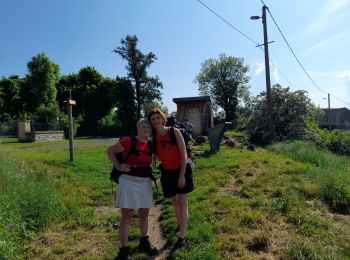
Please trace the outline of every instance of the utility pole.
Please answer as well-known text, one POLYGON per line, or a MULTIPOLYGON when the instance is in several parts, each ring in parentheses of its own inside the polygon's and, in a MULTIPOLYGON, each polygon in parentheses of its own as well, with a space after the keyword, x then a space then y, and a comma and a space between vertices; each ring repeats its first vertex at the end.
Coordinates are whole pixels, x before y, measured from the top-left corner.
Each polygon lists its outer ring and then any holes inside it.
MULTIPOLYGON (((269 139, 269 143, 273 141, 274 136, 274 132, 273 113, 273 107, 271 93, 270 71, 269 62, 269 54, 268 47, 269 41, 268 43, 267 27, 266 12, 267 6, 263 4, 262 11, 262 17, 258 16, 251 16, 251 20, 256 20, 262 18, 263 27, 264 41, 264 48, 266 80, 266 95, 268 114, 268 123, 269 139)), ((259 44, 257 47, 260 46, 259 44)))
POLYGON ((268 125, 270 142, 272 142, 274 135, 273 114, 273 109, 271 93, 270 73, 269 60, 268 42, 267 29, 266 11, 267 7, 264 5, 262 8, 262 19, 264 35, 264 44, 265 60, 266 80, 266 89, 267 97, 268 117, 268 125))
POLYGON ((330 95, 328 92, 328 116, 329 130, 331 130, 331 117, 330 102, 330 95))

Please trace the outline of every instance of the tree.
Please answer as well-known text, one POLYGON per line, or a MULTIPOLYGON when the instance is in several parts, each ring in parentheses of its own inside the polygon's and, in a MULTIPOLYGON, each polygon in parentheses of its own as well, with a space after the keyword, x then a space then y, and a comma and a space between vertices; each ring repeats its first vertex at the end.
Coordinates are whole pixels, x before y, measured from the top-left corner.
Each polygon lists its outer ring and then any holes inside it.
MULTIPOLYGON (((292 92, 288 88, 284 88, 278 84, 272 87, 271 91, 273 107, 273 118, 275 129, 275 140, 291 140, 303 138, 307 132, 309 122, 313 121, 313 120, 316 115, 317 110, 311 100, 306 96, 305 91, 299 90, 292 92)), ((261 143, 267 143, 269 134, 268 131, 268 112, 266 98, 266 92, 263 92, 252 100, 248 110, 249 112, 249 118, 246 129, 250 134, 252 140, 261 143)))
POLYGON ((249 67, 244 65, 243 58, 238 58, 230 56, 226 56, 225 54, 220 54, 218 59, 209 59, 204 61, 201 65, 200 73, 196 76, 195 81, 199 86, 200 95, 209 95, 213 99, 214 103, 224 110, 226 117, 226 121, 232 121, 236 119, 236 113, 239 102, 248 92, 248 87, 249 77, 245 74, 249 71, 249 67))
POLYGON ((58 99, 62 110, 65 110, 67 106, 65 102, 69 97, 69 91, 71 91, 72 99, 76 100, 76 105, 73 110, 73 116, 77 119, 80 115, 82 119, 80 127, 78 130, 78 134, 96 134, 99 126, 99 120, 109 114, 111 110, 115 105, 116 91, 115 92, 116 85, 116 81, 112 79, 104 77, 93 67, 88 66, 81 69, 78 74, 73 74, 62 77, 58 85, 58 99))
POLYGON ((135 127, 137 120, 137 109, 136 111, 137 106, 135 100, 135 91, 130 80, 126 78, 121 78, 117 77, 116 92, 118 93, 116 96, 116 108, 117 106, 116 117, 117 126, 121 132, 120 134, 125 134, 135 129, 135 127))
POLYGON ((59 112, 58 105, 56 98, 57 91, 56 86, 60 77, 60 66, 49 60, 49 59, 43 52, 32 58, 27 64, 28 72, 24 86, 21 90, 21 94, 24 104, 26 112, 32 113, 34 119, 38 121, 55 121, 59 112))
POLYGON ((7 78, 3 77, 0 81, 0 121, 7 121, 13 119, 19 119, 23 111, 23 109, 20 95, 20 91, 23 85, 24 81, 23 79, 16 75, 17 76, 10 76, 7 78))
MULTIPOLYGON (((76 92, 79 88, 79 74, 74 73, 76 74, 63 75, 60 79, 57 85, 57 100, 61 111, 63 111, 67 114, 67 101, 70 97, 70 90, 72 94, 72 97, 78 97, 81 93, 76 92)), ((79 101, 75 107, 74 105, 73 113, 73 117, 77 117, 80 113, 81 111, 78 109, 82 106, 81 105, 79 101)))
POLYGON ((162 89, 162 83, 160 82, 158 77, 149 77, 147 73, 147 68, 156 60, 156 56, 151 52, 145 55, 137 48, 138 38, 134 35, 128 35, 125 39, 121 39, 121 47, 118 47, 112 51, 119 54, 123 59, 127 61, 126 69, 128 70, 128 79, 130 79, 135 90, 136 108, 137 114, 137 118, 140 118, 142 109, 143 111, 144 109, 143 105, 145 102, 149 102, 157 100, 161 101, 161 94, 160 89, 162 89))

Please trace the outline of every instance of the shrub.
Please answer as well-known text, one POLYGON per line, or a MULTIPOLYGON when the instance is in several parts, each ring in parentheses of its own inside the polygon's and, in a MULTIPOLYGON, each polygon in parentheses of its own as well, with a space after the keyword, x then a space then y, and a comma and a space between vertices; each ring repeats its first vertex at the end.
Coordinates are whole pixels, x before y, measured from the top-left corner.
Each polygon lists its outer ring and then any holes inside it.
POLYGON ((342 155, 350 155, 350 133, 346 131, 334 130, 330 131, 326 129, 321 129, 315 124, 309 124, 308 134, 303 139, 312 141, 318 145, 319 147, 326 148, 334 153, 342 155))
MULTIPOLYGON (((304 91, 299 90, 291 93, 288 88, 284 88, 278 84, 273 87, 271 91, 273 107, 273 121, 275 129, 275 140, 291 140, 300 139, 306 134, 308 126, 308 122, 314 118, 316 114, 316 109, 307 96, 306 96, 304 91)), ((255 98, 249 106, 249 119, 246 128, 250 135, 252 141, 259 143, 266 144, 268 141, 268 111, 266 99, 266 93, 263 92, 255 98)))

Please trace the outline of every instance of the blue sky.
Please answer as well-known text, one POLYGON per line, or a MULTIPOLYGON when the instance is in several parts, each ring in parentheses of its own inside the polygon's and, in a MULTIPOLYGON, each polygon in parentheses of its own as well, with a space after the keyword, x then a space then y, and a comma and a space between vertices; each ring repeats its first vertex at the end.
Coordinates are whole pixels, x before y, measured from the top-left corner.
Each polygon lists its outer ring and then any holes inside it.
MULTIPOLYGON (((139 49, 145 53, 152 51, 158 58, 149 71, 149 75, 158 75, 164 86, 162 99, 171 112, 176 110, 176 106, 172 101, 173 97, 198 96, 198 87, 193 81, 200 70, 200 65, 205 59, 218 58, 220 53, 243 58, 246 65, 250 67, 250 92, 255 96, 265 89, 264 60, 264 53, 250 41, 218 18, 196 0, 178 0, 174 1, 160 0, 34 0, 0 0, 0 27, 1 35, 0 62, 0 76, 18 75, 23 76, 27 73, 27 61, 42 51, 54 62, 60 65, 62 75, 76 73, 84 66, 93 66, 106 77, 126 76, 125 63, 113 50, 120 45, 120 40, 129 34, 139 37, 139 49)), ((268 33, 269 41, 276 41, 269 45, 271 78, 272 85, 278 82, 284 86, 290 86, 292 90, 303 89, 317 106, 327 107, 327 93, 331 93, 331 107, 350 107, 350 0, 300 0, 290 1, 264 0, 266 4, 293 50, 311 77, 321 90, 314 86, 302 70, 288 48, 273 22, 271 16, 267 13, 268 33)), ((224 18, 232 25, 258 43, 263 43, 263 29, 261 20, 254 21, 249 19, 251 15, 261 15, 261 0, 201 0, 208 6, 224 18)))

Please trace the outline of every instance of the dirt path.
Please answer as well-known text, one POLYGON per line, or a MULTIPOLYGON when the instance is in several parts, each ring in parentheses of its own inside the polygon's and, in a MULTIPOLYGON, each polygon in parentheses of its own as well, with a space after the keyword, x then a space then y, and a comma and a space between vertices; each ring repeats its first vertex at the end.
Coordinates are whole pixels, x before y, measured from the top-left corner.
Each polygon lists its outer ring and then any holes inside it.
POLYGON ((161 230, 160 225, 159 219, 161 211, 160 209, 161 207, 160 205, 156 205, 155 207, 150 210, 149 219, 149 225, 148 234, 152 243, 158 250, 159 254, 154 258, 152 259, 156 259, 163 260, 168 258, 170 251, 171 248, 166 244, 166 240, 163 238, 161 230))
MULTIPOLYGON (((161 206, 159 205, 155 205, 155 207, 150 209, 149 217, 148 234, 151 242, 153 246, 155 246, 158 250, 158 255, 152 259, 162 260, 169 259, 169 256, 171 248, 168 244, 167 246, 167 241, 163 238, 160 226, 159 218, 161 213, 161 206)), ((111 212, 115 212, 120 210, 114 207, 105 206, 97 207, 97 211, 101 214, 110 214, 111 212)))

